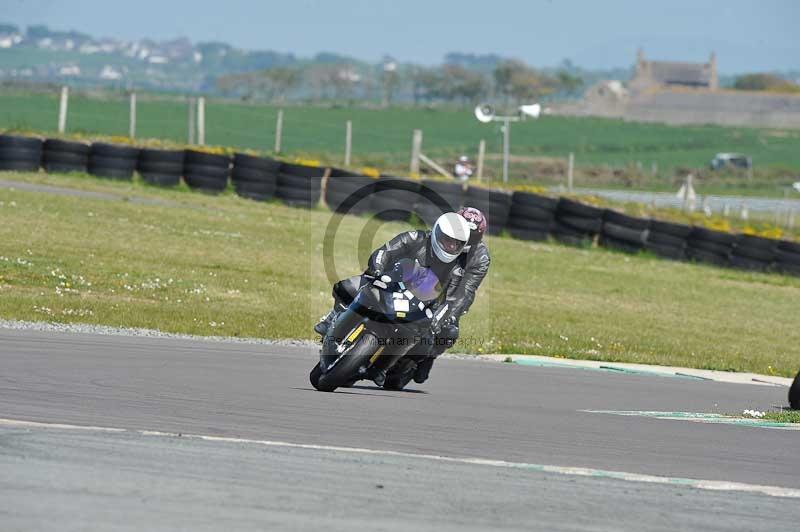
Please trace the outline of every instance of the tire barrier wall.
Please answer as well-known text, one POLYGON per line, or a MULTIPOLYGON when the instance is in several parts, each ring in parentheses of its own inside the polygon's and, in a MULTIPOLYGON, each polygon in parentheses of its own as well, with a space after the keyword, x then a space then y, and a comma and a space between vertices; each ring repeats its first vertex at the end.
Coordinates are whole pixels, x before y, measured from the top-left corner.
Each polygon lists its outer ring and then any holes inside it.
MULTIPOLYGON (((507 230, 514 239, 542 240, 552 237, 563 243, 585 246, 595 240, 599 245, 625 252, 635 253, 645 250, 665 259, 684 260, 754 271, 771 271, 800 276, 800 243, 741 234, 736 235, 700 227, 629 216, 609 209, 603 209, 567 198, 553 198, 527 192, 509 192, 434 180, 417 181, 387 176, 376 179, 333 167, 327 179, 325 202, 331 210, 356 214, 372 212, 384 220, 408 220, 414 212, 429 226, 444 212, 453 211, 465 205, 477 207, 486 213, 490 235, 507 230)), ((37 171, 42 167, 49 172, 87 172, 102 177, 130 180, 136 169, 148 183, 163 186, 177 185, 182 175, 190 188, 216 193, 226 189, 229 174, 238 195, 258 200, 266 200, 274 196, 289 205, 314 208, 320 201, 325 168, 286 163, 271 159, 236 153, 233 158, 191 150, 158 150, 103 143, 87 144, 80 142, 0 134, 0 170, 37 171)))
POLYGON ((414 211, 426 225, 430 227, 442 213, 456 211, 465 205, 465 187, 462 183, 458 183, 429 180, 422 180, 420 183, 420 189, 417 197, 414 201, 414 211))
POLYGON ((134 147, 120 145, 101 143, 92 143, 89 154, 88 173, 100 177, 119 180, 131 180, 136 169, 140 150, 134 147))
POLYGON ((555 211, 555 225, 553 231, 553 235, 556 240, 571 245, 585 246, 592 243, 603 227, 603 216, 604 210, 593 206, 584 204, 568 198, 560 198, 555 211))
POLYGON ((231 178, 235 191, 239 196, 259 201, 265 201, 274 197, 277 188, 278 176, 281 163, 273 159, 258 157, 240 153, 234 153, 231 178))
POLYGON ((29 137, 24 137, 8 135, 0 135, 0 170, 27 171, 38 171, 41 164, 43 143, 41 139, 29 137))
POLYGON ((643 249, 647 240, 648 234, 649 221, 647 220, 626 215, 613 210, 607 209, 603 211, 600 244, 604 246, 631 253, 637 253, 643 249))
POLYGON ((181 150, 142 149, 139 154, 137 169, 143 180, 148 183, 153 185, 169 187, 178 185, 184 172, 185 151, 181 150))
POLYGON ((230 169, 230 158, 226 155, 220 155, 186 149, 184 161, 184 180, 190 188, 213 194, 217 194, 223 191, 227 186, 230 169))
POLYGON ((380 176, 374 183, 374 191, 370 198, 370 211, 374 213, 376 217, 386 221, 408 221, 414 212, 414 206, 420 196, 421 184, 416 181, 390 176, 380 176))
POLYGON ((555 215, 558 204, 557 199, 526 192, 514 192, 512 199, 507 224, 507 229, 512 236, 519 239, 540 241, 545 240, 552 234, 555 226, 555 215))
POLYGON ((50 173, 64 173, 75 172, 86 173, 88 170, 90 151, 90 145, 85 143, 60 140, 61 139, 46 139, 43 144, 43 150, 42 165, 45 170, 50 173))
POLYGON ((284 203, 291 206, 312 208, 319 203, 321 196, 321 183, 325 172, 325 168, 286 163, 282 163, 279 169, 275 197, 279 199, 284 203))
POLYGON ((467 189, 464 201, 464 205, 476 208, 484 212, 487 219, 487 234, 494 235, 500 234, 507 224, 512 203, 512 193, 508 191, 492 189, 486 189, 479 187, 470 186, 467 189))
POLYGON ((371 212, 371 196, 374 191, 375 179, 342 169, 332 168, 326 184, 324 200, 329 209, 339 213, 360 214, 371 212))

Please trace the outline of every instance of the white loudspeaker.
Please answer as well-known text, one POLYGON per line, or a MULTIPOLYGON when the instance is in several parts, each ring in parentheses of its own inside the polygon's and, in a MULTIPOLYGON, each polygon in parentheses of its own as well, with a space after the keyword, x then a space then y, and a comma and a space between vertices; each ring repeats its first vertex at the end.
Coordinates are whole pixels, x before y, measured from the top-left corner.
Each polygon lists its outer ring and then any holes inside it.
POLYGON ((534 118, 538 118, 541 113, 542 109, 541 110, 541 105, 537 103, 537 104, 522 105, 519 108, 520 113, 534 118))
POLYGON ((478 121, 485 123, 491 122, 495 115, 493 108, 487 104, 482 104, 475 107, 474 113, 478 121))

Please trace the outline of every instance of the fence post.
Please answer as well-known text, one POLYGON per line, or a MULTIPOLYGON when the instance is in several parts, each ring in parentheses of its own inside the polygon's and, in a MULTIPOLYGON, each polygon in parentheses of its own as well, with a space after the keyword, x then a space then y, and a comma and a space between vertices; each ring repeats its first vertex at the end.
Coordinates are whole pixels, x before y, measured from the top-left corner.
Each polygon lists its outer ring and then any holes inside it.
POLYGON ((68 86, 62 86, 61 90, 59 111, 58 120, 58 132, 62 134, 65 133, 67 120, 67 116, 68 100, 69 90, 68 86))
POLYGON ((414 129, 412 137, 412 147, 410 169, 410 174, 413 176, 419 175, 420 169, 420 158, 422 142, 422 130, 414 129))
POLYGON ((281 150, 282 135, 283 115, 283 111, 282 109, 278 111, 276 122, 275 139, 274 150, 275 154, 279 154, 281 150))
POLYGON ((568 188, 569 193, 573 191, 574 179, 574 152, 569 152, 568 163, 567 182, 568 188))
POLYGON ((136 93, 133 91, 130 95, 130 103, 129 126, 129 138, 134 139, 136 135, 136 115, 137 111, 136 106, 137 106, 136 93))
POLYGON ((198 144, 202 146, 205 145, 205 97, 199 97, 197 104, 198 104, 197 113, 198 144))
POLYGON ((188 113, 188 135, 187 140, 189 145, 193 145, 195 138, 195 100, 194 96, 189 98, 188 113))
POLYGON ((477 179, 480 183, 482 180, 484 166, 485 152, 485 140, 481 139, 479 143, 478 155, 477 168, 477 179))
POLYGON ((345 156, 344 163, 345 167, 349 167, 351 163, 352 136, 352 121, 347 119, 346 124, 345 152, 345 156))

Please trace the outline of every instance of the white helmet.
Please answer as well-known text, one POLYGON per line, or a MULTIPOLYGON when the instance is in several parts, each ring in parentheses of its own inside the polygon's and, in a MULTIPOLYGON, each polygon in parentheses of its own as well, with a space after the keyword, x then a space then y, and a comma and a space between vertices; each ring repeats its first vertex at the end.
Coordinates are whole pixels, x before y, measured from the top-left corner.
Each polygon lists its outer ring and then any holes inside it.
POLYGON ((469 239, 470 235, 470 229, 469 224, 466 219, 457 213, 453 212, 442 214, 436 221, 431 232, 431 243, 433 251, 437 258, 445 263, 449 263, 456 259, 463 250, 469 239))

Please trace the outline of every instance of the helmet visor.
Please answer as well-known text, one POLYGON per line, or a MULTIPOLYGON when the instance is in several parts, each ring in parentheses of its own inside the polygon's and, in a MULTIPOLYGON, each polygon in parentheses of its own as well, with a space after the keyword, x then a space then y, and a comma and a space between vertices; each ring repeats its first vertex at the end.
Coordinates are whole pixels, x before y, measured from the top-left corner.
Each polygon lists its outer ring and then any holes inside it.
POLYGON ((434 229, 434 233, 433 236, 440 248, 449 254, 457 255, 460 254, 466 244, 466 242, 447 235, 442 230, 438 224, 434 229))

